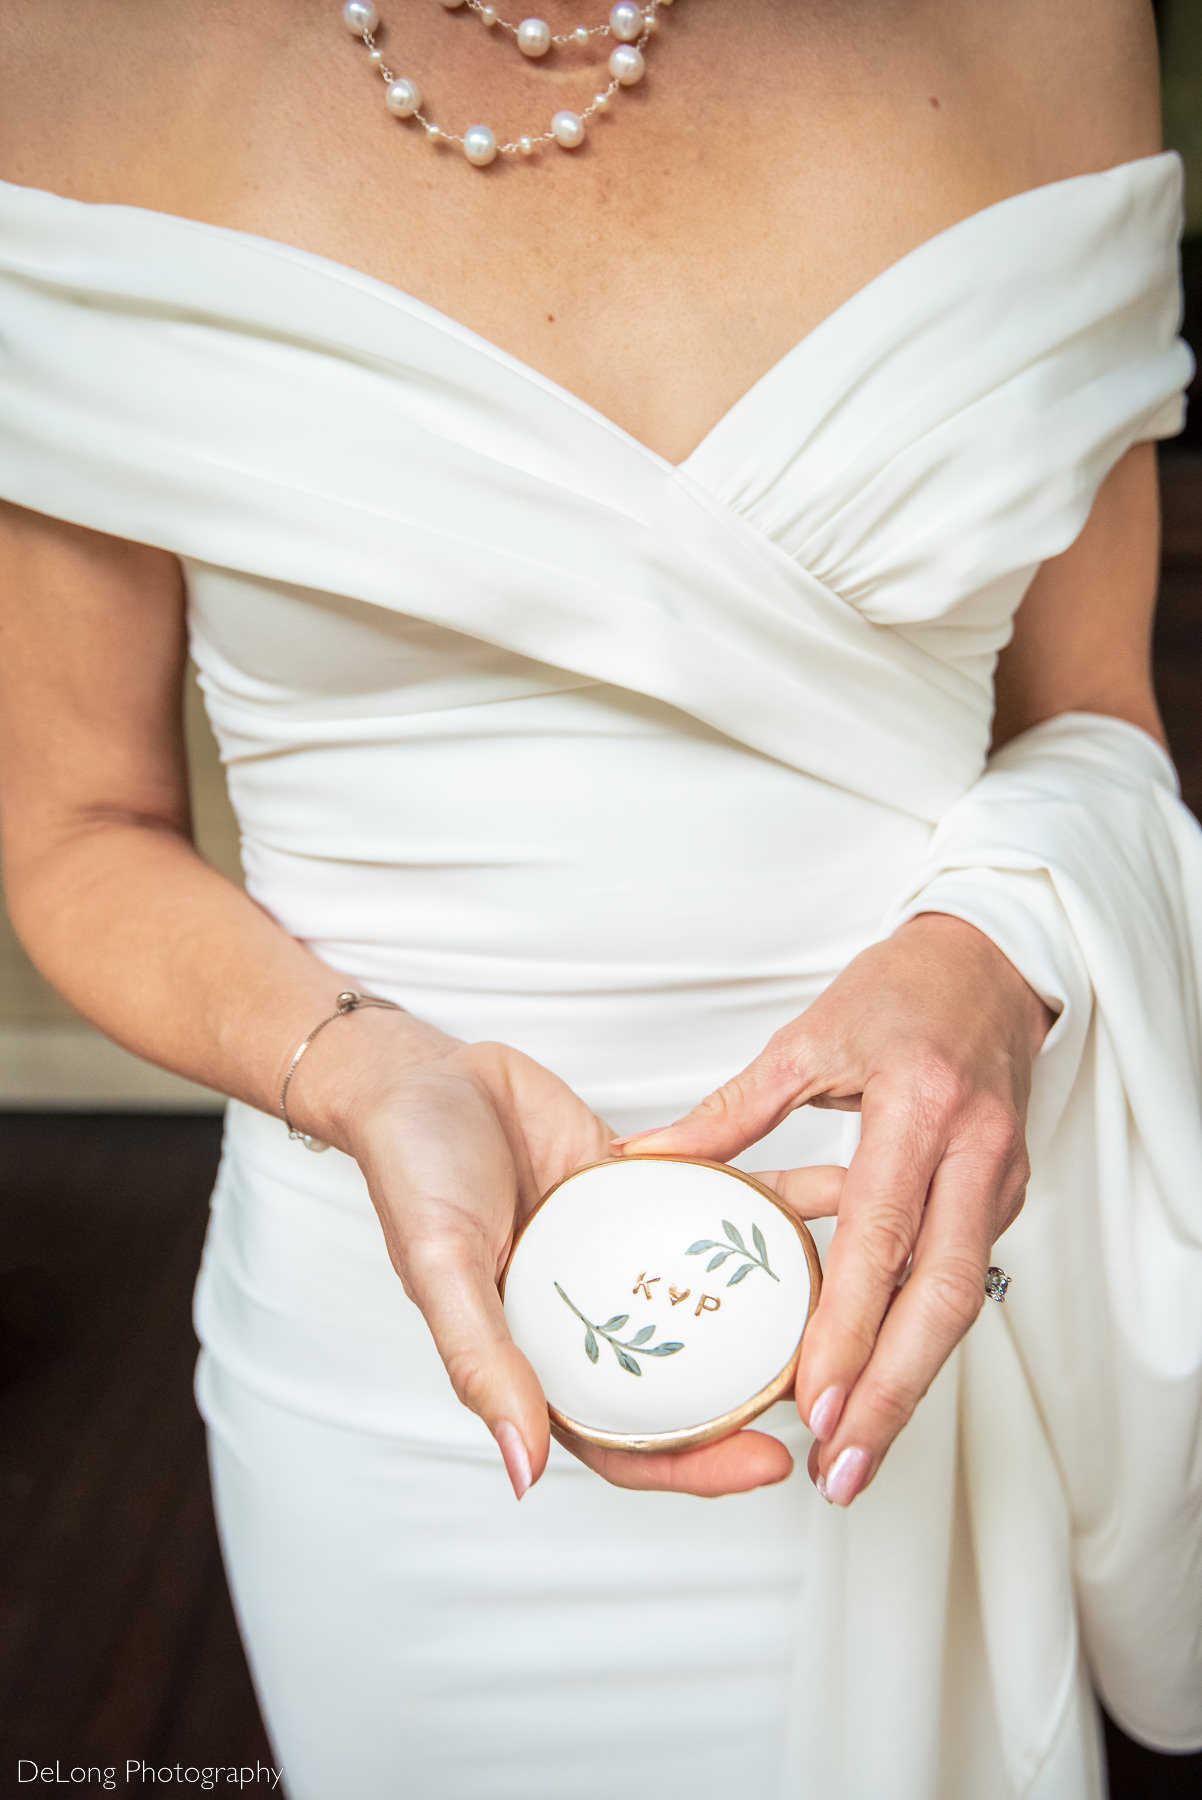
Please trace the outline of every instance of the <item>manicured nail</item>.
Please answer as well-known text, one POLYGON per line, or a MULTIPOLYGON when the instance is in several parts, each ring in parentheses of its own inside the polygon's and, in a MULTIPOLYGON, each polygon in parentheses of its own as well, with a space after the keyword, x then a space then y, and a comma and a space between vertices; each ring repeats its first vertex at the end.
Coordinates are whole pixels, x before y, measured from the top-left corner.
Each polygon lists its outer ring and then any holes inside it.
POLYGON ((812 1407, 809 1420, 809 1427, 815 1438, 823 1443, 833 1433, 843 1409, 846 1396, 845 1389, 838 1385, 832 1385, 822 1392, 812 1407))
POLYGON ((647 1129, 638 1133, 632 1134, 624 1138, 614 1139, 611 1143, 610 1150, 614 1153, 621 1153, 627 1146, 638 1143, 643 1139, 657 1135, 662 1131, 665 1131, 670 1128, 666 1126, 647 1129))
POLYGON ((814 1485, 819 1496, 829 1503, 829 1498, 826 1481, 820 1473, 815 1479, 814 1485))
POLYGON ((509 1421, 501 1421, 494 1427, 494 1435, 500 1449, 516 1498, 520 1501, 532 1484, 532 1474, 528 1452, 520 1434, 509 1421))
POLYGON ((858 1448, 846 1448, 837 1458, 826 1480, 826 1498, 833 1504, 847 1506, 859 1493, 868 1475, 871 1459, 867 1452, 858 1448))

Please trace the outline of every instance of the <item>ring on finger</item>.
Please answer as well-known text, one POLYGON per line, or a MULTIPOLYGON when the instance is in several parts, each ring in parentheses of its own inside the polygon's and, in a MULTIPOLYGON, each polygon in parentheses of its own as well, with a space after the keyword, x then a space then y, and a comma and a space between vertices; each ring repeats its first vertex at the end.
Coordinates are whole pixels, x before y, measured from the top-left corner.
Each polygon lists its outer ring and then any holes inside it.
POLYGON ((985 1293, 988 1298, 999 1303, 1004 1303, 1012 1279, 1002 1268, 992 1265, 988 1270, 985 1279, 985 1293))

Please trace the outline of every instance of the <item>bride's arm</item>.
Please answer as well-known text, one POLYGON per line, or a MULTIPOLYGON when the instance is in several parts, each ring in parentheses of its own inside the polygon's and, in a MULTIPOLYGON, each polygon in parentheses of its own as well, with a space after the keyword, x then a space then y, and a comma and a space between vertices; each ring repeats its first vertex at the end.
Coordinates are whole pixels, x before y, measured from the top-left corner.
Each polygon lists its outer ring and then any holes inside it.
MULTIPOLYGON (((192 844, 180 711, 186 657, 182 574, 174 556, 0 503, 0 837, 12 921, 38 968, 103 1032, 144 1058, 277 1115, 281 1083, 294 1049, 356 977, 325 965, 197 854, 192 844)), ((562 1173, 604 1155, 612 1133, 560 1080, 525 1056, 501 1044, 462 1044, 408 1014, 363 1009, 318 1034, 290 1086, 288 1108, 297 1126, 353 1155, 364 1171, 394 1266, 427 1321, 459 1398, 494 1431, 518 1495, 544 1468, 550 1440, 545 1400, 531 1367, 510 1340, 496 1286, 518 1218, 562 1173)), ((783 1445, 748 1431, 725 1443, 679 1457, 608 1457, 603 1473, 621 1485, 674 1487, 703 1494, 737 1491, 781 1478, 792 1465, 783 1445)))
POLYGON ((1070 551, 1042 565, 1016 615, 1013 638, 999 658, 995 685, 994 750, 1034 725, 1071 709, 1127 719, 1167 748, 1152 681, 1152 630, 1159 573, 1160 519, 1155 447, 1147 443, 1136 445, 1115 467, 1099 494, 1086 529, 1070 551))
MULTIPOLYGON (((166 552, 112 538, 0 503, 0 811, 6 892, 14 927, 37 966, 86 1018, 137 1055, 272 1113, 290 1051, 330 1006, 333 993, 353 983, 317 960, 193 849, 180 708, 186 656, 181 568, 166 552)), ((331 1142, 346 1144, 348 1111, 358 1085, 356 1060, 370 1040, 402 1063, 446 1046, 440 1035, 413 1019, 363 1012, 337 1044, 316 1042, 295 1085, 292 1110, 300 1124, 331 1142)))

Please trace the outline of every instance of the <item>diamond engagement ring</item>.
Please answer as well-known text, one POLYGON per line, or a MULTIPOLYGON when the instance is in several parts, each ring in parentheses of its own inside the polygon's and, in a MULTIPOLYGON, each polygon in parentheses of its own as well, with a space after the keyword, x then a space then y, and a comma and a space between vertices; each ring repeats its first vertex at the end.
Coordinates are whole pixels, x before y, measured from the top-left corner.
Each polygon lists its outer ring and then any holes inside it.
POLYGON ((985 1280, 985 1293, 988 1298, 999 1303, 1004 1303, 1008 1288, 1011 1284, 1011 1278, 1000 1267, 991 1266, 987 1272, 985 1280))

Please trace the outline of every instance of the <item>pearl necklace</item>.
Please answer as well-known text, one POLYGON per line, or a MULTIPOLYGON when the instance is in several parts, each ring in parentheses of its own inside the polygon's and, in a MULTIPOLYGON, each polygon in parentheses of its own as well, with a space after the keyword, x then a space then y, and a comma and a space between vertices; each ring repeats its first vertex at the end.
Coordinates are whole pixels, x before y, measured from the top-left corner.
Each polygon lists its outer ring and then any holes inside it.
POLYGON ((422 93, 414 78, 394 74, 374 40, 380 19, 374 0, 348 0, 341 10, 345 26, 366 45, 370 62, 385 81, 385 103, 394 117, 419 123, 430 143, 458 144, 471 165, 484 168, 499 156, 530 156, 550 142, 569 150, 583 143, 588 121, 597 113, 607 112, 619 89, 635 85, 645 75, 644 47, 659 27, 659 8, 672 6, 673 0, 616 0, 605 25, 576 28, 565 34, 555 36, 542 18, 532 17, 515 24, 500 17, 498 7, 487 0, 439 0, 448 12, 466 5, 486 27, 512 36, 524 57, 539 59, 554 46, 587 47, 591 37, 608 34, 618 41, 609 59, 610 82, 579 112, 563 109, 554 113, 548 130, 499 144, 490 126, 474 124, 460 134, 445 130, 422 111, 422 93))

